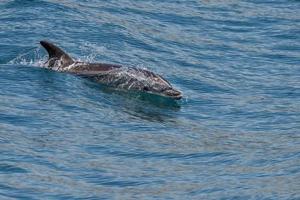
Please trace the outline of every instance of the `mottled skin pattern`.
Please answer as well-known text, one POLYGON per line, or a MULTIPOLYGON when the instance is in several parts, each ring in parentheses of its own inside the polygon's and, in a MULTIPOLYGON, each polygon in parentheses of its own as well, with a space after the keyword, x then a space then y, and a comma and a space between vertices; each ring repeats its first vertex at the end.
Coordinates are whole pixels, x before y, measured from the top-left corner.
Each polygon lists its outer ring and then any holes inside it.
POLYGON ((71 57, 69 56, 56 46, 50 43, 45 41, 40 41, 41 45, 46 49, 49 54, 49 59, 46 63, 46 67, 47 67, 53 70, 75 74, 109 86, 114 87, 121 89, 141 91, 158 95, 168 97, 175 99, 179 99, 182 97, 180 92, 172 87, 170 83, 166 80, 160 76, 148 70, 130 67, 123 67, 120 65, 109 64, 99 63, 91 63, 79 62, 73 61, 71 57))

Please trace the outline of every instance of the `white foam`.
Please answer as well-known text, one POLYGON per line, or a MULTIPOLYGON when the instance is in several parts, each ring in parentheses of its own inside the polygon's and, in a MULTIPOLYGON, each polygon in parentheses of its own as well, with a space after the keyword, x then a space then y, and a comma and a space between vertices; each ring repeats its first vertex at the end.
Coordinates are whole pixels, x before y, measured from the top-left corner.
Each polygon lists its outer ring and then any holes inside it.
POLYGON ((45 63, 47 60, 47 56, 43 56, 41 52, 41 48, 39 47, 37 48, 35 48, 25 53, 23 53, 19 55, 13 59, 8 62, 8 64, 13 64, 28 65, 38 67, 45 67, 45 63))

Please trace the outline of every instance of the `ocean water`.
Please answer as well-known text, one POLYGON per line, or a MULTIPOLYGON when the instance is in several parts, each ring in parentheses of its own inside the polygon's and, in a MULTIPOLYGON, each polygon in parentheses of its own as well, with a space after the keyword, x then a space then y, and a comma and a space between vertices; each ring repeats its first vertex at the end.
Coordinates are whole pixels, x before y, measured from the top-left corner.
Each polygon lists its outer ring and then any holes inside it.
POLYGON ((0 0, 0 199, 200 199, 300 199, 300 2, 295 0, 240 0, 167 1, 149 0, 120 0, 116 1, 76 0, 0 0), (69 74, 55 72, 41 67, 48 54, 39 46, 39 41, 44 39, 54 42, 75 58, 83 61, 112 63, 145 68, 162 75, 183 93, 183 99, 175 102, 165 99, 117 91, 69 74))

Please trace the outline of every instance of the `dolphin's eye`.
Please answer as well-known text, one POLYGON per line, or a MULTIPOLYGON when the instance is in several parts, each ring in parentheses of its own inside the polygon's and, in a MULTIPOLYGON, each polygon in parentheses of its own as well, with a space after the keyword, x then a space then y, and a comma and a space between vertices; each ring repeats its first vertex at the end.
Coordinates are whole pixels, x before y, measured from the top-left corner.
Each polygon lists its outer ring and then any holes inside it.
POLYGON ((144 86, 143 90, 145 91, 149 91, 149 87, 145 86, 144 86))

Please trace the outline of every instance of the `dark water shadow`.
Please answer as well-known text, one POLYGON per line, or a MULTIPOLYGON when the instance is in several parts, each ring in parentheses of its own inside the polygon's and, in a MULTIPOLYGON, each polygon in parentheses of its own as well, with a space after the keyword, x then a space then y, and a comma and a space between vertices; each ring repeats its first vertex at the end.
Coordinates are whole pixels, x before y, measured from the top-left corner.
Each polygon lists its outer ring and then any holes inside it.
POLYGON ((134 118, 138 118, 149 121, 164 122, 169 122, 173 119, 177 117, 176 112, 180 111, 181 106, 179 101, 173 99, 162 97, 156 95, 139 92, 134 91, 120 90, 104 85, 85 79, 83 80, 84 85, 95 90, 99 91, 105 95, 113 105, 113 108, 121 111, 129 115, 134 118))

